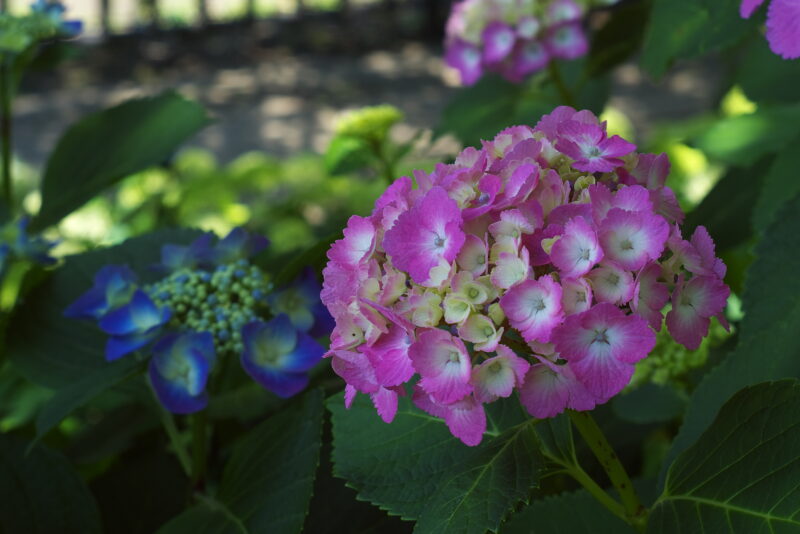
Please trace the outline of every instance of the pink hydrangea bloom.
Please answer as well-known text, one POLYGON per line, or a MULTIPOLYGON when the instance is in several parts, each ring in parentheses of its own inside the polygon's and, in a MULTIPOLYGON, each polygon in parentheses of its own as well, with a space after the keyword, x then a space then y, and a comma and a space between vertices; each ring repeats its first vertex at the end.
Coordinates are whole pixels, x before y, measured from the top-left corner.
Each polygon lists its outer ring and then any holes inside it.
POLYGON ((534 2, 525 2, 514 0, 462 0, 454 4, 446 26, 445 51, 445 63, 459 72, 463 84, 472 85, 487 72, 495 72, 515 83, 522 82, 528 76, 545 68, 552 59, 575 59, 587 54, 589 43, 580 20, 594 1, 556 0, 538 0, 534 2))
POLYGON ((669 164, 664 155, 636 154, 628 141, 608 137, 605 127, 592 113, 560 106, 534 126, 509 127, 479 148, 467 148, 451 165, 438 164, 432 173, 414 172, 414 178, 399 178, 378 200, 370 217, 351 217, 343 238, 332 245, 324 273, 323 300, 336 321, 329 354, 334 371, 346 381, 345 402, 348 407, 357 393, 369 395, 383 421, 392 421, 400 396, 410 392, 415 405, 443 421, 454 435, 470 446, 479 443, 486 428, 485 405, 518 393, 524 408, 535 417, 551 417, 567 409, 588 410, 609 400, 629 383, 635 364, 651 351, 667 309, 666 324, 674 338, 692 349, 706 335, 711 316, 721 318, 729 291, 723 280, 726 266, 716 257, 713 242, 704 227, 697 227, 689 240, 682 239, 679 222, 684 217, 677 203, 665 211, 660 199, 671 196, 665 185, 669 164))
MULTIPOLYGON (((785 59, 795 59, 800 57, 800 4, 795 0, 771 0, 767 11, 766 37, 773 52, 785 59)), ((762 4, 765 0, 742 0, 740 7, 740 14, 742 18, 749 18, 758 7, 762 4)))

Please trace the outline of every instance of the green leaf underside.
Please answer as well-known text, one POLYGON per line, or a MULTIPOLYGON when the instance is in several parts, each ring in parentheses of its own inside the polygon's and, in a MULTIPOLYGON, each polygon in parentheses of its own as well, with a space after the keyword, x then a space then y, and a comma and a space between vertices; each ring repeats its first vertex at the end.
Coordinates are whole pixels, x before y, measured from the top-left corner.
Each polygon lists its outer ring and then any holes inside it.
POLYGON ((526 501, 544 466, 532 420, 523 418, 517 399, 509 399, 492 410, 491 433, 486 435, 478 447, 467 447, 451 435, 442 421, 416 409, 408 398, 401 398, 397 414, 393 422, 387 425, 381 421, 367 396, 359 396, 348 411, 344 408, 341 394, 330 398, 327 405, 332 413, 334 443, 333 458, 335 475, 345 479, 359 494, 359 498, 369 501, 394 515, 418 521, 415 529, 416 533, 483 532, 497 530, 502 519, 517 502, 526 501))
POLYGON ((56 223, 62 218, 120 179, 155 165, 165 162, 180 145, 211 121, 201 105, 185 99, 173 91, 168 91, 158 96, 133 100, 88 116, 68 129, 57 145, 47 164, 42 183, 42 207, 31 228, 41 229, 56 223))
POLYGON ((718 367, 707 374, 692 394, 684 422, 669 454, 665 466, 699 437, 713 419, 724 402, 743 387, 767 380, 775 380, 787 377, 800 377, 800 279, 797 275, 797 252, 800 248, 800 196, 795 196, 779 214, 756 248, 756 259, 749 270, 743 296, 743 303, 746 314, 740 326, 738 346, 718 367))
POLYGON ((14 334, 9 340, 8 354, 16 367, 31 381, 56 389, 68 387, 94 373, 104 372, 109 365, 104 356, 106 337, 95 324, 89 321, 67 319, 63 314, 65 309, 79 296, 91 288, 95 273, 103 266, 127 264, 147 282, 147 275, 153 276, 150 267, 159 262, 162 244, 187 244, 201 234, 196 230, 161 230, 156 232, 131 239, 120 245, 68 257, 62 267, 53 272, 52 276, 29 294, 16 311, 10 326, 14 334))
POLYGON ((102 530, 99 512, 92 496, 84 483, 62 455, 39 445, 27 452, 29 444, 12 436, 0 435, 0 533, 51 534, 57 532, 61 534, 100 534, 102 530))
POLYGON ((664 493, 656 502, 649 520, 648 533, 716 532, 779 533, 800 531, 800 403, 800 384, 796 379, 760 384, 742 390, 723 406, 715 420, 694 445, 681 454, 669 469, 664 493))

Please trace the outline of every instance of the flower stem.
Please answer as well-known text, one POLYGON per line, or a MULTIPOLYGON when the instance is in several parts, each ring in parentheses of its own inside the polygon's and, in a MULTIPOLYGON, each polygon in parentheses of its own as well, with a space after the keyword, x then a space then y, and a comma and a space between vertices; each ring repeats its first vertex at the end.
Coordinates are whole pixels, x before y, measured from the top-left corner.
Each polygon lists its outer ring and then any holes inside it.
POLYGON ((14 206, 13 199, 12 162, 12 118, 11 113, 12 105, 12 87, 13 83, 10 63, 9 59, 0 55, 0 109, 0 157, 2 161, 2 197, 6 208, 11 215, 14 206))
POLYGON ((624 521, 628 521, 624 507, 604 490, 578 465, 572 465, 565 468, 564 472, 570 476, 578 482, 598 501, 616 516, 624 521))
POLYGON ((192 487, 197 491, 204 491, 207 459, 207 424, 208 422, 206 409, 195 414, 191 418, 192 448, 193 451, 191 475, 192 487))
POLYGON ((624 512, 624 516, 628 523, 640 532, 645 532, 647 516, 647 509, 641 503, 627 473, 609 443, 589 412, 579 412, 568 410, 569 417, 596 457, 607 474, 612 484, 619 494, 624 512))
POLYGON ((563 104, 573 107, 576 107, 576 102, 574 97, 565 83, 561 74, 560 69, 556 61, 552 60, 548 65, 548 70, 552 81, 555 85, 561 98, 563 104))
POLYGON ((181 438, 173 417, 170 413, 165 410, 161 409, 162 423, 169 438, 172 446, 182 468, 187 476, 191 476, 191 470, 192 470, 190 457, 184 444, 181 440, 181 438))

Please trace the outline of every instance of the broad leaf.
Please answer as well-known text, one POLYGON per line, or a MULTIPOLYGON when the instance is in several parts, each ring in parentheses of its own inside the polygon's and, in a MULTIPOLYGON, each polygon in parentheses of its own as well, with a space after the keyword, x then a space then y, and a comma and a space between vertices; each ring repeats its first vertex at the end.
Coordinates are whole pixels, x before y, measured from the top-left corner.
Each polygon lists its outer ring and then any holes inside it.
POLYGON ((653 76, 658 77, 662 76, 673 61, 677 59, 690 58, 732 46, 753 29, 754 21, 742 20, 739 15, 739 0, 682 0, 678 2, 671 0, 654 0, 650 22, 645 35, 641 61, 642 67, 653 76))
POLYGON ((592 76, 607 72, 630 58, 641 46, 644 37, 644 33, 651 10, 651 2, 643 1, 622 3, 610 12, 610 19, 600 30, 594 33, 590 49, 587 69, 592 76))
POLYGON ((41 229, 56 223, 62 218, 120 179, 155 165, 164 163, 180 145, 210 121, 202 106, 171 92, 167 92, 155 97, 132 100, 112 108, 90 115, 68 129, 57 145, 47 164, 42 183, 42 205, 39 214, 32 222, 32 229, 41 229))
POLYGON ((800 62, 785 60, 770 50, 768 41, 760 35, 754 35, 738 66, 736 78, 738 83, 750 99, 760 102, 784 102, 789 103, 797 101, 797 87, 800 83, 800 62))
POLYGON ((765 159, 750 167, 731 169, 706 196, 696 208, 689 213, 682 229, 684 237, 688 239, 699 225, 705 226, 714 240, 719 251, 726 250, 746 241, 752 233, 751 220, 754 208, 754 199, 759 196, 763 182, 763 169, 769 165, 770 159, 765 159))
POLYGON ((236 448, 224 471, 222 482, 217 499, 253 533, 266 532, 279 532, 288 534, 301 531, 310 502, 315 474, 318 466, 324 408, 321 390, 311 390, 302 399, 286 407, 263 423, 249 431, 236 448))
POLYGON ((91 287, 95 273, 106 264, 127 264, 147 282, 151 266, 159 261, 162 245, 168 243, 187 244, 201 233, 191 230, 163 230, 129 240, 120 245, 67 257, 63 266, 53 272, 51 277, 28 294, 16 310, 9 329, 15 334, 9 338, 8 354, 16 367, 31 381, 56 389, 68 386, 108 367, 104 352, 106 337, 94 323, 65 318, 63 314, 67 306, 91 287))
POLYGON ((324 157, 325 167, 330 174, 341 174, 353 172, 368 166, 373 158, 372 152, 367 144, 362 140, 357 138, 346 136, 336 136, 331 141, 325 153, 324 157))
POLYGON ((8 435, 0 435, 0 523, 0 533, 50 534, 56 532, 63 534, 98 534, 102 532, 101 522, 95 501, 84 483, 63 456, 38 444, 27 454, 28 443, 8 435))
POLYGON ((577 534, 581 533, 602 534, 631 534, 635 532, 628 524, 608 511, 585 490, 569 493, 565 493, 536 500, 511 517, 500 529, 500 534, 577 534))
POLYGON ((719 120, 693 141, 698 147, 712 157, 732 165, 752 165, 765 155, 776 153, 795 140, 800 132, 800 104, 761 108, 753 113, 736 116, 719 120))
POLYGON ((328 405, 333 414, 334 455, 334 474, 346 480, 359 494, 359 498, 367 500, 394 514, 417 521, 416 533, 483 533, 487 530, 496 531, 503 517, 519 502, 526 502, 531 489, 535 487, 544 464, 532 420, 523 418, 515 398, 499 404, 490 424, 493 435, 486 435, 479 447, 467 447, 451 435, 442 421, 416 409, 408 398, 402 398, 394 421, 387 425, 380 420, 369 400, 363 396, 355 400, 349 411, 343 408, 341 395, 330 398, 328 405))
POLYGON ((57 390, 56 394, 45 404, 39 413, 36 420, 37 440, 56 426, 75 409, 79 408, 99 394, 111 388, 140 371, 143 366, 136 358, 131 357, 119 360, 88 374, 79 380, 57 390))
POLYGON ((739 392, 723 406, 715 420, 694 445, 681 454, 669 469, 665 490, 656 502, 648 522, 648 534, 686 532, 800 532, 800 419, 800 384, 796 379, 750 386, 739 392))
POLYGON ((194 506, 171 520, 159 529, 157 534, 250 534, 249 530, 242 524, 240 519, 235 516, 220 503, 210 502, 194 506))
POLYGON ((753 208, 753 226, 757 232, 764 232, 783 206, 792 198, 800 192, 800 138, 798 138, 777 156, 763 179, 763 185, 753 208))
POLYGON ((736 348, 721 364, 706 375, 692 394, 683 424, 667 459, 673 459, 695 441, 711 422, 722 405, 732 394, 745 386, 768 380, 800 376, 800 279, 797 275, 797 252, 800 248, 800 196, 795 196, 778 215, 756 248, 756 259, 750 268, 743 296, 745 316, 739 328, 739 341, 736 348))

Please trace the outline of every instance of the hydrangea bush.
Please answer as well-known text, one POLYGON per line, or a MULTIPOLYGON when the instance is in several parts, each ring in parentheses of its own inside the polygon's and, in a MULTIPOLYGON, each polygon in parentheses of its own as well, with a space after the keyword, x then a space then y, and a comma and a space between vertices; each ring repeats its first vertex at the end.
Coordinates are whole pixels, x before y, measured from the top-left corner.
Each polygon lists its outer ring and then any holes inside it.
POLYGON ((370 395, 383 421, 391 422, 406 384, 413 381, 413 400, 418 407, 445 421, 452 433, 468 445, 478 445, 486 428, 484 405, 516 392, 529 413, 538 418, 551 417, 567 409, 586 411, 618 394, 631 380, 635 364, 649 355, 664 321, 670 334, 687 348, 696 349, 707 334, 712 316, 726 324, 723 312, 730 290, 723 281, 726 270, 705 227, 698 226, 687 240, 679 227, 685 216, 665 182, 670 166, 665 154, 637 154, 634 144, 606 133, 606 125, 590 112, 560 106, 533 127, 517 126, 504 130, 480 149, 466 148, 451 165, 439 164, 431 174, 420 171, 398 180, 378 199, 370 217, 352 216, 343 235, 329 250, 322 299, 336 321, 329 353, 334 371, 347 381, 345 401, 349 405, 358 391, 370 395))
POLYGON ((495 72, 514 82, 520 82, 528 76, 545 68, 551 60, 559 59, 570 60, 578 58, 586 54, 589 48, 589 42, 583 26, 583 18, 592 4, 603 5, 613 4, 615 0, 602 2, 567 0, 463 0, 453 6, 446 28, 446 63, 458 71, 463 84, 472 85, 486 72, 495 72))
POLYGON ((205 234, 188 246, 165 245, 162 250, 162 262, 154 267, 164 276, 152 284, 142 284, 129 266, 108 265, 96 273, 93 287, 66 309, 65 316, 96 321, 101 330, 109 336, 105 350, 106 360, 113 361, 139 350, 150 354, 148 376, 154 392, 165 408, 174 413, 193 413, 205 408, 208 402, 207 384, 219 359, 238 358, 246 373, 265 388, 282 397, 295 395, 306 387, 309 380, 308 371, 321 359, 324 349, 312 336, 326 332, 330 319, 319 300, 319 288, 312 272, 308 272, 292 286, 275 291, 265 272, 251 261, 268 244, 266 239, 237 228, 215 244, 213 234, 205 234))

